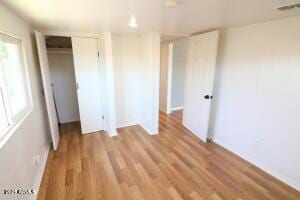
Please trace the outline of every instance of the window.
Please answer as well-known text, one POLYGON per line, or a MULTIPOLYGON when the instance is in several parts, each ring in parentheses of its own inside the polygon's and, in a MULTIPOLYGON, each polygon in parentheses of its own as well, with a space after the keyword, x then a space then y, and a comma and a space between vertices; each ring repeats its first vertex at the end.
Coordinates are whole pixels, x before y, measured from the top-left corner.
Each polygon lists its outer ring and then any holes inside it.
POLYGON ((20 40, 14 38, 0 33, 0 145, 3 140, 13 128, 15 126, 22 120, 29 111, 31 107, 29 96, 29 92, 27 79, 24 66, 21 44, 20 40))

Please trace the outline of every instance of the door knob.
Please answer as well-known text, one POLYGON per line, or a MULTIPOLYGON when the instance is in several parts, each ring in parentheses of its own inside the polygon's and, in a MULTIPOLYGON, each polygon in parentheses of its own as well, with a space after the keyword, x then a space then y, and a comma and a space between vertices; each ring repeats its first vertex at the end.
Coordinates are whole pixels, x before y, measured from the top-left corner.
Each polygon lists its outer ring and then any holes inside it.
POLYGON ((213 96, 207 95, 205 95, 204 98, 207 99, 213 99, 213 96))

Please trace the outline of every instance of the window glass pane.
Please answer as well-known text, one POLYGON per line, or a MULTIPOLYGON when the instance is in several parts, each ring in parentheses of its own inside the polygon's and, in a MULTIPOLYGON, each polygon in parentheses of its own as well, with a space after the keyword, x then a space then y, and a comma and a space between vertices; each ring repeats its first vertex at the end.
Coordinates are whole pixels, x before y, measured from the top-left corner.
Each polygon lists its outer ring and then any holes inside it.
MULTIPOLYGON (((5 110, 4 107, 2 88, 0 86, 0 133, 4 130, 4 129, 8 127, 8 123, 5 110)), ((1 137, 1 133, 0 135, 0 139, 1 137)))
POLYGON ((2 70, 4 77, 4 81, 6 92, 7 97, 10 105, 10 112, 13 119, 17 117, 21 112, 23 112, 26 107, 27 103, 27 99, 25 91, 21 67, 19 51, 18 47, 16 43, 9 42, 5 40, 0 41, 0 48, 1 54, 0 52, 2 66, 2 70))

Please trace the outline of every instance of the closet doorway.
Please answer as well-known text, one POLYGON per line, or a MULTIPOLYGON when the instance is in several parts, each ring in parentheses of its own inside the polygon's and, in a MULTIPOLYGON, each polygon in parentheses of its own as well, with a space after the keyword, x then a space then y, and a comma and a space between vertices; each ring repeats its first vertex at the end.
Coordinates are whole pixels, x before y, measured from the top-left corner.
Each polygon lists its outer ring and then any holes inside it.
POLYGON ((58 122, 61 124, 73 122, 80 121, 78 104, 76 88, 76 84, 74 66, 71 37, 67 37, 47 36, 46 39, 46 45, 50 71, 52 91, 53 91, 54 100, 58 122))
POLYGON ((43 34, 36 30, 36 37, 44 92, 53 146, 56 151, 59 141, 59 133, 58 124, 80 121, 81 131, 83 134, 101 131, 104 129, 104 117, 102 109, 102 104, 103 100, 100 62, 99 43, 98 38, 73 36, 69 37, 43 34))

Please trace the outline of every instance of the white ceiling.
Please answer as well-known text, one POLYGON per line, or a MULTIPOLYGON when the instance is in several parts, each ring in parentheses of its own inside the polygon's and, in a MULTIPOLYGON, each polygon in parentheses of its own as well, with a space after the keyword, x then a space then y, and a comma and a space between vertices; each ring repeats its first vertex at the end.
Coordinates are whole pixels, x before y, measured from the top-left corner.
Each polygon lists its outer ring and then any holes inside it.
POLYGON ((179 0, 179 5, 174 8, 166 8, 165 4, 165 0, 1 0, 5 5, 16 12, 37 28, 42 29, 65 31, 88 32, 94 32, 106 30, 120 33, 129 32, 136 32, 157 31, 169 35, 177 35, 177 36, 219 28, 229 27, 260 22, 292 16, 299 15, 300 11, 294 11, 282 13, 274 9, 274 7, 280 5, 292 2, 296 2, 296 0, 179 0), (128 23, 131 14, 135 14, 139 26, 135 29, 129 28, 128 23))

